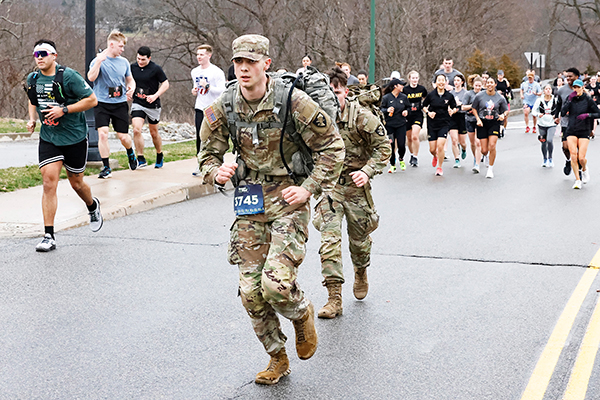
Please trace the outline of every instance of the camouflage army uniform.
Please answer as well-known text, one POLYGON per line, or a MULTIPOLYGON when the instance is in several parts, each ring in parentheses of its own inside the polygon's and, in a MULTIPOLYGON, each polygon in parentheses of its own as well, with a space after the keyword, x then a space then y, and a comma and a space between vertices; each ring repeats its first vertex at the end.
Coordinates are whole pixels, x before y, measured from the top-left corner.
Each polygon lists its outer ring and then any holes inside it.
MULTIPOLYGON (((237 216, 232 228, 228 254, 228 261, 239 266, 239 286, 242 302, 250 317, 256 334, 268 353, 273 354, 284 347, 286 336, 282 332, 276 312, 294 321, 306 313, 309 302, 296 281, 298 268, 304 259, 310 213, 309 202, 290 206, 283 200, 282 189, 295 185, 284 167, 279 150, 281 128, 258 128, 258 145, 253 144, 252 129, 239 128, 237 133, 241 156, 250 172, 245 180, 247 184, 262 184, 265 212, 261 214, 237 216)), ((338 178, 343 164, 344 152, 343 140, 328 115, 303 91, 294 88, 291 104, 292 118, 297 130, 316 156, 316 161, 312 174, 304 180, 301 186, 314 194, 320 189, 332 190, 338 178)), ((223 156, 229 147, 229 130, 222 96, 205 111, 205 115, 214 114, 214 118, 205 118, 201 128, 202 148, 199 154, 201 173, 206 183, 213 183, 218 168, 223 162, 223 156)), ((278 118, 274 111, 274 79, 269 78, 266 94, 254 112, 243 98, 239 86, 236 86, 233 108, 243 122, 277 122, 278 118)), ((284 153, 288 164, 292 154, 298 150, 297 145, 284 138, 284 153)))
POLYGON ((321 257, 323 281, 324 286, 327 282, 344 282, 341 245, 342 238, 341 229, 343 216, 346 215, 350 252, 355 271, 369 266, 372 240, 369 235, 378 227, 379 217, 376 212, 371 194, 370 182, 362 187, 357 187, 350 176, 350 172, 361 170, 371 179, 382 172, 391 155, 391 147, 384 128, 379 119, 355 100, 347 98, 345 107, 337 124, 345 144, 346 154, 343 169, 339 180, 329 198, 325 195, 315 207, 314 227, 321 232, 321 246, 319 252, 321 257))

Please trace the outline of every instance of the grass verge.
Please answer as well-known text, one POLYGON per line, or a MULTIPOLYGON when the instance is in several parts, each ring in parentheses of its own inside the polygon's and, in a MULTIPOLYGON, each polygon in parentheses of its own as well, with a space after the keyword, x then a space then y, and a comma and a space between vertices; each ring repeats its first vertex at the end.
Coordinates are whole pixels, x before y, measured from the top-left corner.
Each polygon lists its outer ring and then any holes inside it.
MULTIPOLYGON (((24 133, 28 132, 27 129, 27 121, 23 120, 7 118, 0 118, 0 133, 24 133)), ((39 132, 39 123, 36 127, 35 132, 39 132)))
MULTIPOLYGON (((21 189, 37 186, 42 184, 42 177, 37 164, 23 167, 13 167, 4 169, 0 169, 0 192, 10 192, 21 189)), ((163 151, 165 162, 188 159, 196 157, 196 148, 195 139, 187 141, 163 145, 163 151)), ((119 170, 128 169, 127 153, 123 151, 111 153, 111 158, 118 160, 120 167, 114 170, 119 170)), ((148 164, 155 163, 156 154, 153 148, 149 148, 145 151, 148 164)), ((88 167, 84 173, 86 176, 97 175, 100 171, 100 169, 88 167)), ((62 179, 68 178, 63 167, 60 177, 62 179)))

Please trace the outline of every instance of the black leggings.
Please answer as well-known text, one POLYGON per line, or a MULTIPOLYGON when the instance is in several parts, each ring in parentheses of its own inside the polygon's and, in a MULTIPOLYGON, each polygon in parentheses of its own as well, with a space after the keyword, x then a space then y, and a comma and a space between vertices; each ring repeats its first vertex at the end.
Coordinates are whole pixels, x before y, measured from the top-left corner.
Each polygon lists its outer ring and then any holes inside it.
POLYGON ((390 160, 390 165, 394 166, 396 162, 396 142, 398 146, 398 158, 402 162, 406 151, 406 125, 398 127, 394 127, 386 126, 388 136, 392 141, 391 145, 392 149, 392 152, 390 160))
POLYGON ((203 110, 195 109, 195 116, 196 138, 196 143, 197 155, 200 151, 201 144, 200 133, 199 135, 204 116, 203 110))

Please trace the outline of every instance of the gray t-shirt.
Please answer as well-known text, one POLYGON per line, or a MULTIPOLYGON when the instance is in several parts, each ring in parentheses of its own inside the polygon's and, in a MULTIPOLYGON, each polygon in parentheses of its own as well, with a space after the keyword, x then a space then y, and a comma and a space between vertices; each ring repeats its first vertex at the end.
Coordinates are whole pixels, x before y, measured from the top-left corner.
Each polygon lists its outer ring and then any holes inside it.
MULTIPOLYGON (((473 102, 475 98, 478 93, 476 93, 472 90, 466 93, 463 103, 465 105, 472 105, 473 102)), ((466 121, 472 122, 476 122, 476 118, 471 112, 467 112, 466 117, 466 121)))
POLYGON ((472 104, 473 109, 477 111, 480 119, 483 121, 487 120, 489 121, 493 121, 497 120, 499 115, 507 111, 508 107, 505 98, 500 93, 496 92, 492 95, 489 95, 486 91, 482 91, 477 94, 472 104))
POLYGON ((447 82, 450 86, 454 87, 454 80, 455 76, 459 75, 463 75, 461 72, 455 69, 452 69, 452 71, 448 73, 443 70, 445 69, 438 69, 434 74, 433 79, 432 77, 432 82, 435 83, 435 77, 440 74, 441 74, 445 75, 448 81, 447 82))
MULTIPOLYGON (((129 62, 124 57, 118 56, 114 58, 108 57, 102 61, 97 79, 95 80, 93 90, 96 95, 98 102, 115 104, 127 102, 127 98, 126 93, 127 89, 126 84, 126 78, 131 76, 131 70, 129 62)), ((94 58, 90 64, 90 68, 96 64, 98 58, 94 58)))
MULTIPOLYGON (((470 104, 471 103, 464 101, 469 99, 468 98, 468 92, 467 90, 463 88, 460 92, 456 92, 455 90, 450 91, 450 94, 454 96, 457 104, 458 105, 470 104)), ((461 110, 460 105, 459 107, 459 113, 466 114, 464 113, 466 112, 461 110)))
MULTIPOLYGON (((567 85, 563 85, 557 92, 557 96, 561 99, 563 106, 567 101, 568 96, 574 91, 574 90, 567 85)), ((568 125, 568 119, 567 117, 563 117, 562 119, 561 117, 561 126, 566 128, 568 125)))

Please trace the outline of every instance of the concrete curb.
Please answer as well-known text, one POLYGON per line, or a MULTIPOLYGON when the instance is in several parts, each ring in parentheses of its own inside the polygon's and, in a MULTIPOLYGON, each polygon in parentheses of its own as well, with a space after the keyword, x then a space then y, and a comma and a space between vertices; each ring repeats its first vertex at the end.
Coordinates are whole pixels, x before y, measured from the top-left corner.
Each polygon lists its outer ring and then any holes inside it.
MULTIPOLYGON (((197 159, 167 162, 161 170, 148 167, 137 171, 115 171, 112 178, 103 180, 93 176, 85 177, 85 181, 90 185, 93 195, 100 199, 103 217, 105 221, 150 210, 156 208, 213 194, 219 192, 211 185, 204 185, 199 178, 192 176, 191 172, 197 168, 197 159)), ((41 208, 42 186, 0 194, 0 238, 37 237, 43 233, 43 221, 41 208)), ((55 220, 55 232, 83 226, 89 224, 88 214, 85 206, 72 189, 67 180, 61 180, 57 189, 59 204, 55 220)), ((232 189, 230 182, 226 188, 232 189)))

